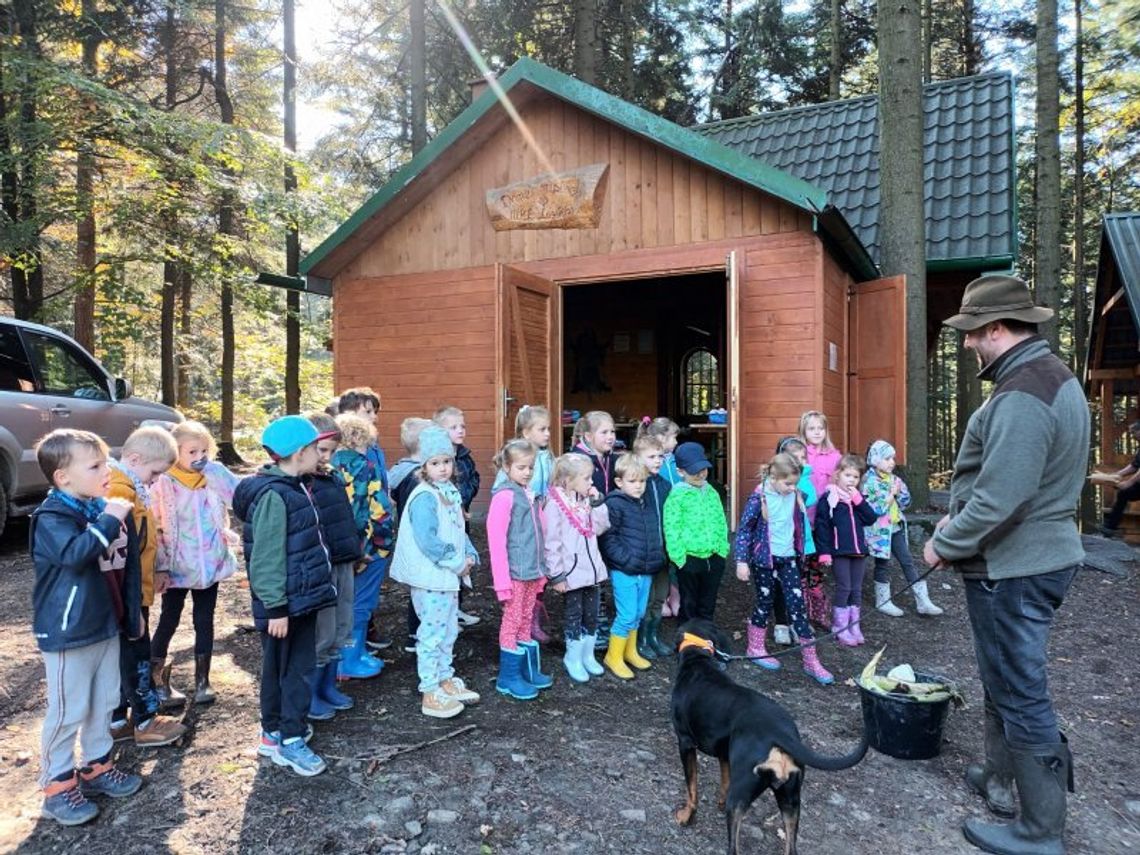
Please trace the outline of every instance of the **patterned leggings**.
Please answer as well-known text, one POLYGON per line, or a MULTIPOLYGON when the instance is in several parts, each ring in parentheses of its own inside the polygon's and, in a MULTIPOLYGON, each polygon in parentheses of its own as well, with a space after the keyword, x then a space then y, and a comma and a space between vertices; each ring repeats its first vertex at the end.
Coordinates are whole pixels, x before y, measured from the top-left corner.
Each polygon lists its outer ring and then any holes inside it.
POLYGON ((519 642, 526 642, 531 640, 532 621, 538 594, 541 589, 541 580, 521 581, 511 579, 512 593, 510 600, 503 604, 503 612, 499 635, 499 644, 501 649, 515 651, 519 642))
POLYGON ((750 619, 751 624, 762 629, 766 628, 772 607, 774 591, 778 588, 782 591, 782 598, 793 628, 799 639, 813 639, 814 635, 809 622, 801 584, 799 562, 795 557, 773 557, 773 568, 750 568, 755 590, 755 606, 750 619))

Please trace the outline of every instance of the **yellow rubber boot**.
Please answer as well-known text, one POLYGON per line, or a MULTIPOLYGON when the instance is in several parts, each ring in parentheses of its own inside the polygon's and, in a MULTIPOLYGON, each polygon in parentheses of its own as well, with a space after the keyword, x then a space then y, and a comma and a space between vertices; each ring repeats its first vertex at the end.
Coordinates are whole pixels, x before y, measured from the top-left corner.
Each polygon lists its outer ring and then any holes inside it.
POLYGON ((651 666, 651 662, 639 654, 637 650, 638 630, 631 630, 628 636, 624 652, 624 661, 638 670, 648 670, 651 666))
POLYGON ((624 654, 629 639, 610 634, 609 643, 603 662, 615 676, 623 680, 629 680, 634 678, 634 674, 625 663, 624 654))

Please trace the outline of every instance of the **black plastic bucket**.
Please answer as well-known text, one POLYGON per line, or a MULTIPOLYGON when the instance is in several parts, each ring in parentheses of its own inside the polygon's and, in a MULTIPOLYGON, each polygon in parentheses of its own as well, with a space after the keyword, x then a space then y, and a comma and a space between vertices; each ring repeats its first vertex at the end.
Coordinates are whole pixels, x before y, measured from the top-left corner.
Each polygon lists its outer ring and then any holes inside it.
MULTIPOLYGON (((895 694, 882 694, 871 691, 859 684, 865 732, 870 747, 895 758, 907 760, 930 759, 940 754, 944 723, 949 712, 950 698, 932 702, 918 701, 907 695, 895 694)), ((915 671, 917 681, 951 684, 946 678, 926 672, 915 671)))

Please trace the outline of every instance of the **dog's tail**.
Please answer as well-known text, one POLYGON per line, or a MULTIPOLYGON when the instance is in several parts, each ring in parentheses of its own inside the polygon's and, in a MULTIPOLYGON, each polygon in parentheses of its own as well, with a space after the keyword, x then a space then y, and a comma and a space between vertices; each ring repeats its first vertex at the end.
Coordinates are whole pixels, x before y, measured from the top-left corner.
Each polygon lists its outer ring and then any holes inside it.
POLYGON ((836 757, 823 755, 816 752, 797 739, 781 746, 791 757, 801 764, 817 769, 829 771, 837 771, 853 767, 862 760, 868 749, 867 737, 864 733, 855 749, 848 754, 836 757))

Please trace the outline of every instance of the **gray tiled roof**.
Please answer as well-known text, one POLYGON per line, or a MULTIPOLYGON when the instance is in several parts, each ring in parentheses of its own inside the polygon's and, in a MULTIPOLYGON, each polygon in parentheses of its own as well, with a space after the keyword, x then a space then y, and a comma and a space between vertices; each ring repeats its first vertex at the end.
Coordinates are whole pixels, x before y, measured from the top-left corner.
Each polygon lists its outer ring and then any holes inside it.
POLYGON ((1114 262, 1121 286, 1125 289, 1125 293, 1137 330, 1140 330, 1140 212, 1106 214, 1103 219, 1103 238, 1098 267, 1114 262), (1105 257, 1107 248, 1110 257, 1105 257))
MULTIPOLYGON (((925 142, 924 161, 928 264, 933 268, 962 265, 966 260, 977 259, 979 268, 1010 265, 1015 254, 1015 171, 1012 79, 1008 73, 991 73, 925 85, 925 142)), ((865 96, 709 124, 693 128, 723 144, 825 189, 830 200, 843 214, 877 263, 879 259, 878 227, 880 196, 877 96, 865 96)))

